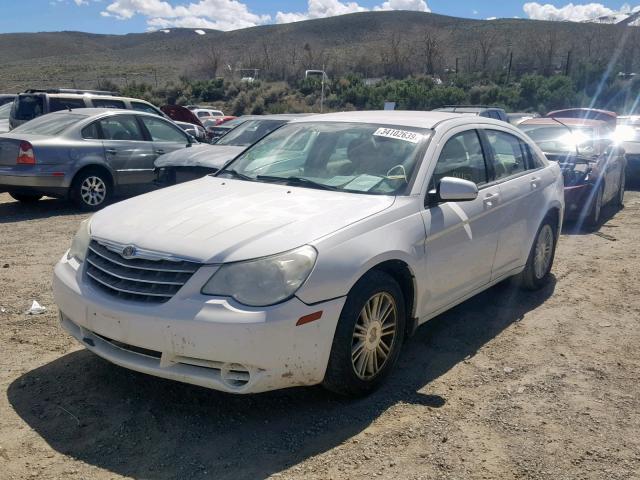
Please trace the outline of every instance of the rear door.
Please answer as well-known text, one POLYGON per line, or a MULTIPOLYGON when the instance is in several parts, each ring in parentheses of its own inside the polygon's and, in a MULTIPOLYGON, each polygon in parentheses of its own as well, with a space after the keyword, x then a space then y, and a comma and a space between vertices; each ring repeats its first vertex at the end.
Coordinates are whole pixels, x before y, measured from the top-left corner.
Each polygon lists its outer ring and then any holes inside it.
POLYGON ((161 118, 154 116, 142 115, 138 117, 153 143, 154 152, 157 156, 187 147, 191 143, 187 134, 177 126, 161 118))
POLYGON ((143 132, 134 115, 112 115, 96 121, 102 137, 106 160, 116 173, 116 179, 119 189, 136 192, 144 190, 151 186, 154 179, 153 168, 153 163, 157 155, 154 151, 153 144, 143 132))
POLYGON ((445 177, 458 177, 478 184, 479 194, 475 200, 464 202, 447 202, 427 206, 423 213, 426 232, 426 286, 430 312, 434 312, 470 294, 490 282, 493 263, 498 241, 500 220, 499 215, 500 198, 498 185, 489 185, 490 176, 481 142, 476 130, 455 131, 446 142, 440 152, 429 185, 430 190, 435 189, 439 180, 445 177))
POLYGON ((537 231, 540 213, 545 206, 544 193, 545 187, 553 182, 553 176, 543 170, 544 164, 536 160, 526 142, 515 135, 506 131, 484 128, 481 132, 494 173, 494 181, 499 186, 501 199, 500 232, 492 276, 496 279, 525 264, 534 235, 537 231))

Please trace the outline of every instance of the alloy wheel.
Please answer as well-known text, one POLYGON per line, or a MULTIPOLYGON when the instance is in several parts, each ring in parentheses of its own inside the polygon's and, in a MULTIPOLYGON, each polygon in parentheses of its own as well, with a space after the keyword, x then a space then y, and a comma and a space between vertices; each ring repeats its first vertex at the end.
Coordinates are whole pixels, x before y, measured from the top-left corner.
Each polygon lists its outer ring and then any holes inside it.
POLYGON ((372 296, 365 304, 360 313, 353 330, 351 355, 354 372, 362 380, 370 380, 380 373, 389 359, 397 336, 398 312, 394 298, 386 292, 380 292, 372 296))
POLYGON ((88 176, 82 183, 80 187, 80 192, 83 202, 90 206, 97 206, 104 202, 107 192, 107 188, 105 182, 100 177, 94 176, 88 176))
POLYGON ((545 224, 540 231, 536 241, 536 244, 534 258, 534 272, 537 279, 542 279, 548 272, 552 260, 553 250, 553 244, 554 240, 553 231, 550 225, 545 224))

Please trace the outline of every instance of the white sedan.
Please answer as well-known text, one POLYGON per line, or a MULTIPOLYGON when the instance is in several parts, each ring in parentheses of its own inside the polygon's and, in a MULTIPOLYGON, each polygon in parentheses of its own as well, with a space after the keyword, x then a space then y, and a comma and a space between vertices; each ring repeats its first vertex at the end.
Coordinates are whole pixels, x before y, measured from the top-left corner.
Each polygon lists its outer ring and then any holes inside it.
POLYGON ((116 364, 136 371, 233 393, 252 393, 294 386, 320 384, 342 394, 363 395, 377 387, 392 370, 407 336, 420 324, 506 278, 517 275, 524 288, 541 288, 549 278, 564 209, 562 176, 557 163, 549 163, 535 144, 517 129, 502 121, 444 113, 387 111, 341 113, 307 117, 288 123, 247 150, 219 173, 108 206, 81 225, 71 247, 55 268, 54 291, 63 327, 90 350, 116 364))

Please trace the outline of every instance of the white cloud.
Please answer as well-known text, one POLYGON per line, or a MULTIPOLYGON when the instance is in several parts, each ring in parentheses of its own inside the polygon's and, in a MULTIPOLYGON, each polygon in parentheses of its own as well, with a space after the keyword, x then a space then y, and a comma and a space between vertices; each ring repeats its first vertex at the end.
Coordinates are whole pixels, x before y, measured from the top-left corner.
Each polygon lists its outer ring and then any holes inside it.
POLYGON ((74 0, 75 4, 79 6, 84 5, 88 5, 88 0, 74 0))
POLYGON ((374 7, 374 10, 407 10, 427 12, 431 11, 427 4, 424 0, 391 0, 383 2, 383 4, 377 7, 374 7))
POLYGON ((272 18, 268 15, 258 15, 250 12, 246 5, 236 0, 202 0, 186 5, 173 6, 166 1, 158 0, 116 0, 111 2, 101 14, 123 20, 129 19, 136 15, 142 15, 148 17, 147 24, 152 28, 182 27, 187 28, 206 28, 224 30, 230 30, 249 27, 261 24, 268 23, 272 18))
MULTIPOLYGON (((137 15, 147 16, 147 24, 152 29, 164 29, 173 27, 194 28, 206 28, 224 30, 231 30, 249 27, 272 22, 285 23, 317 18, 322 18, 351 13, 369 11, 370 9, 362 6, 355 1, 329 0, 308 0, 307 10, 303 12, 277 12, 275 19, 268 15, 259 15, 250 11, 247 5, 238 0, 195 0, 191 3, 174 5, 165 0, 110 0, 100 15, 127 21, 137 15)), ((387 0, 372 8, 376 11, 385 10, 409 10, 427 12, 431 12, 425 0, 387 0)), ((85 3, 89 0, 74 0, 79 5, 85 3)))
MULTIPOLYGON (((311 19, 321 18, 358 12, 368 11, 369 9, 361 6, 356 2, 345 2, 338 0, 308 0, 308 8, 306 12, 277 12, 275 21, 278 23, 287 23, 311 19)), ((387 0, 372 9, 376 11, 391 10, 407 10, 431 12, 425 0, 387 0)))
MULTIPOLYGON (((523 9, 529 18, 539 20, 566 21, 572 21, 577 22, 594 19, 601 16, 610 15, 617 12, 599 3, 577 4, 570 3, 561 7, 557 7, 551 4, 543 4, 536 2, 529 2, 524 4, 523 9)), ((631 8, 627 4, 626 8, 631 8)))

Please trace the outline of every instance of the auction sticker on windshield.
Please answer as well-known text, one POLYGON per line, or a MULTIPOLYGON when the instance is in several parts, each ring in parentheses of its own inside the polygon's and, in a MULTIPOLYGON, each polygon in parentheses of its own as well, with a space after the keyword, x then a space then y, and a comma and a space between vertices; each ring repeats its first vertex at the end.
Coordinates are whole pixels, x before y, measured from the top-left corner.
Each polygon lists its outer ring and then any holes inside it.
POLYGON ((423 137, 421 134, 414 132, 404 130, 388 128, 381 127, 376 130, 373 135, 376 136, 391 138, 405 141, 413 143, 419 143, 423 137))

